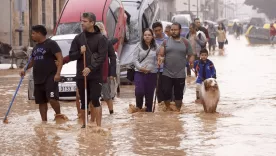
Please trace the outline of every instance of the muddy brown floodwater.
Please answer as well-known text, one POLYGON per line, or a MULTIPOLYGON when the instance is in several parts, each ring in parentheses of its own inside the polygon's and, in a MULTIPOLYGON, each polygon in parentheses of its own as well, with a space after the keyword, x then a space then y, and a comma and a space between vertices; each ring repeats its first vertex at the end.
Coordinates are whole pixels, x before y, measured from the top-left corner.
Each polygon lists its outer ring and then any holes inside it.
MULTIPOLYGON (((225 56, 210 56, 217 69, 217 75, 221 93, 221 97, 216 114, 205 114, 201 105, 194 104, 195 94, 195 84, 189 84, 184 95, 184 106, 180 114, 167 112, 127 114, 128 104, 134 104, 134 86, 122 86, 120 97, 115 99, 115 115, 109 115, 107 107, 103 104, 103 127, 107 130, 99 133, 95 131, 95 125, 90 124, 87 132, 81 128, 73 102, 62 102, 62 112, 69 117, 69 121, 65 123, 55 123, 53 110, 49 109, 48 115, 49 121, 42 124, 37 105, 32 101, 27 101, 27 78, 23 83, 9 116, 9 124, 0 123, 0 155, 22 155, 26 156, 31 155, 37 156, 56 155, 72 156, 79 155, 104 155, 131 156, 142 155, 157 156, 161 155, 174 156, 276 156, 276 72, 275 68, 276 54, 276 49, 269 46, 248 46, 244 38, 237 40, 230 36, 225 56)), ((19 79, 17 70, 10 70, 6 71, 0 70, 0 119, 2 120, 18 83, 19 79)))

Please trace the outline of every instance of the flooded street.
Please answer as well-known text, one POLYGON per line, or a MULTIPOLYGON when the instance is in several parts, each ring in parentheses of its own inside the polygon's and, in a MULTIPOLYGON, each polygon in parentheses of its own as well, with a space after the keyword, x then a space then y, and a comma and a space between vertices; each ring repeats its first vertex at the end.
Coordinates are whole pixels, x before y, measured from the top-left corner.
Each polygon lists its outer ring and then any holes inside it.
POLYGON ((188 84, 184 97, 184 106, 180 114, 170 112, 142 113, 128 114, 129 104, 135 104, 134 91, 134 86, 122 86, 120 96, 114 100, 114 115, 109 115, 107 106, 103 104, 103 126, 107 131, 99 133, 95 132, 95 125, 91 123, 86 133, 81 127, 80 122, 77 118, 77 113, 74 102, 62 102, 62 112, 70 119, 65 123, 55 123, 54 118, 54 111, 49 107, 47 123, 41 123, 38 107, 33 101, 28 101, 27 96, 27 76, 20 89, 8 118, 10 123, 6 124, 1 123, 19 81, 18 70, 0 70, 0 120, 0 143, 0 155, 27 155, 64 155, 68 156, 83 155, 102 155, 133 156, 138 155, 201 156, 276 156, 276 84, 276 69, 275 71, 276 51, 270 45, 250 47, 244 38, 237 40, 230 36, 228 36, 229 43, 226 47, 226 56, 211 56, 210 60, 214 61, 217 71, 217 79, 220 87, 221 97, 216 114, 204 114, 202 105, 195 104, 195 84, 188 84))

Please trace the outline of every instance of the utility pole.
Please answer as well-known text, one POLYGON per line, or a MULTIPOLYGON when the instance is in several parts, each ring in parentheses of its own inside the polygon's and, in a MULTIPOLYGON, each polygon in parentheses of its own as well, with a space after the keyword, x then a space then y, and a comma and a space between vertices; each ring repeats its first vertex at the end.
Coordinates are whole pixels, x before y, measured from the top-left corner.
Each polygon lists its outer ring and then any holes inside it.
POLYGON ((197 19, 199 16, 199 0, 197 0, 197 19))
POLYGON ((235 18, 237 18, 237 14, 238 6, 237 0, 235 0, 235 18))
POLYGON ((225 16, 223 17, 227 18, 226 15, 227 9, 226 0, 224 0, 224 8, 225 16))
POLYGON ((214 0, 214 22, 216 18, 216 0, 214 0))
POLYGON ((191 12, 190 7, 190 0, 188 0, 188 10, 190 15, 190 10, 191 12))

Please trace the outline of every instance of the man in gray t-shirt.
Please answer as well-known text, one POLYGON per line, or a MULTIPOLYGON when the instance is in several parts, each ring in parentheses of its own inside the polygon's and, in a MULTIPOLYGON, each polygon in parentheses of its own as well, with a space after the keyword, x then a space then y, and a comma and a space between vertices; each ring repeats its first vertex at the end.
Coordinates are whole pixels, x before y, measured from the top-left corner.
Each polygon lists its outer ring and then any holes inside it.
POLYGON ((185 69, 187 61, 188 58, 190 62, 193 62, 194 58, 193 57, 193 53, 191 45, 187 39, 183 38, 180 37, 181 29, 181 25, 177 23, 174 23, 171 28, 171 32, 172 34, 171 38, 162 44, 160 50, 158 58, 158 64, 161 65, 164 61, 164 67, 163 74, 161 78, 163 83, 160 87, 162 90, 165 96, 164 97, 165 104, 168 110, 169 108, 170 110, 169 104, 170 106, 170 100, 172 95, 171 93, 173 87, 174 89, 175 102, 178 109, 180 111, 182 105, 183 95, 183 90, 185 86, 185 82, 186 74, 185 69))

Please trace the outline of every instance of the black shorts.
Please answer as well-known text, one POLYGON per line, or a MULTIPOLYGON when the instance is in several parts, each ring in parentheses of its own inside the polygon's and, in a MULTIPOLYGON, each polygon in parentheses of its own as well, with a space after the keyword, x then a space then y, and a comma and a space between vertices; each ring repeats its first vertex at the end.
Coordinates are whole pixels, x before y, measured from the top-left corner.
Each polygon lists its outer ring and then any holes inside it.
POLYGON ((172 89, 174 93, 175 100, 183 100, 183 92, 185 85, 185 78, 172 78, 162 75, 162 90, 164 94, 164 101, 170 101, 172 98, 172 89))
POLYGON ((44 104, 48 103, 50 99, 53 99, 58 100, 59 98, 59 93, 58 82, 54 82, 54 75, 52 75, 48 77, 43 84, 35 84, 34 87, 34 91, 35 103, 38 104, 44 104))
POLYGON ((219 42, 219 49, 223 49, 224 47, 224 42, 219 42))
MULTIPOLYGON (((102 84, 92 80, 87 80, 87 107, 92 100, 93 107, 99 107, 100 105, 100 101, 102 86, 102 84)), ((85 93, 84 80, 82 79, 78 79, 77 81, 77 85, 79 92, 81 103, 81 109, 84 110, 85 108, 85 93)))

